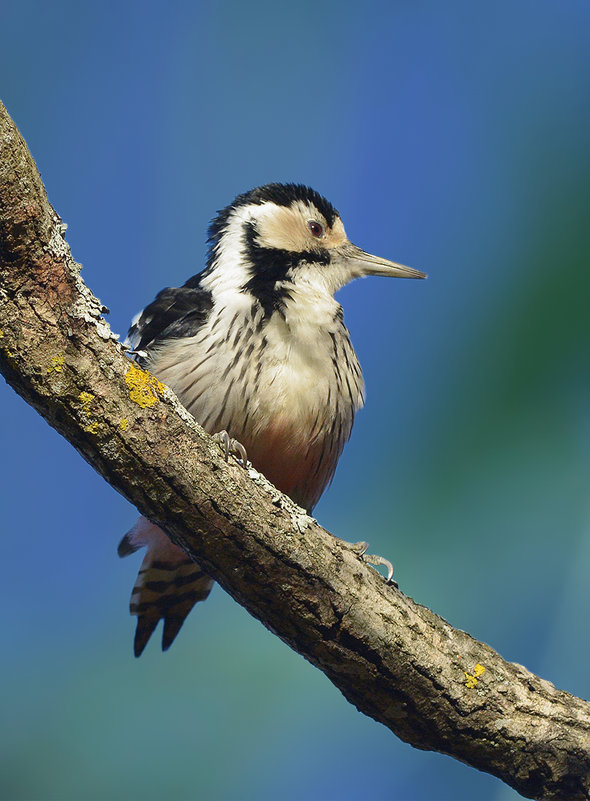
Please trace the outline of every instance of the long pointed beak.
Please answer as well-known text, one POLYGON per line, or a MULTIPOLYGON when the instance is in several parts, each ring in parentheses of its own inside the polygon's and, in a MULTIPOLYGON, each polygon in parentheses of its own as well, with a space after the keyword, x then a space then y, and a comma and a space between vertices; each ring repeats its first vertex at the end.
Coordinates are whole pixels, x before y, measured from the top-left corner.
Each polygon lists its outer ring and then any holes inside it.
POLYGON ((347 260, 353 264, 358 271, 359 275, 368 275, 423 279, 427 278, 427 274, 419 270, 372 255, 364 251, 351 243, 346 246, 345 256, 347 260))

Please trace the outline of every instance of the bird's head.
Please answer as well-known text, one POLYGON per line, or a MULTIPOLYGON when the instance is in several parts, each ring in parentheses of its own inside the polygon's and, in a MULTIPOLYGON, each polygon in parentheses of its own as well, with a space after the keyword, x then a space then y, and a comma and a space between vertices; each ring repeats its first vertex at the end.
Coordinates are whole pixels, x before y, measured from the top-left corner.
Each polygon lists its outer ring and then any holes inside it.
POLYGON ((252 190, 237 197, 230 206, 219 212, 209 228, 209 271, 215 271, 220 284, 234 289, 238 287, 269 298, 289 286, 302 287, 307 286, 321 292, 332 294, 353 279, 370 275, 412 278, 426 278, 424 272, 367 253, 349 241, 339 214, 329 202, 313 189, 302 185, 273 183, 252 190))

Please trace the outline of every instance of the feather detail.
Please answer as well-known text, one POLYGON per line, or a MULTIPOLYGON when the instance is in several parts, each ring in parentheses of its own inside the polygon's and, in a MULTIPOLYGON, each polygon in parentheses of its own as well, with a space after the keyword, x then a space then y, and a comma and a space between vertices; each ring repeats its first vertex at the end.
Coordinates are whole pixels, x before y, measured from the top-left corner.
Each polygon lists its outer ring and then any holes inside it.
POLYGON ((136 657, 140 656, 161 618, 164 624, 162 640, 162 650, 168 650, 192 608, 197 602, 207 599, 214 582, 205 572, 180 549, 171 542, 163 531, 145 518, 141 517, 123 538, 118 548, 119 556, 124 557, 147 545, 147 550, 132 592, 130 603, 130 613, 138 618, 134 641, 134 653, 136 657))

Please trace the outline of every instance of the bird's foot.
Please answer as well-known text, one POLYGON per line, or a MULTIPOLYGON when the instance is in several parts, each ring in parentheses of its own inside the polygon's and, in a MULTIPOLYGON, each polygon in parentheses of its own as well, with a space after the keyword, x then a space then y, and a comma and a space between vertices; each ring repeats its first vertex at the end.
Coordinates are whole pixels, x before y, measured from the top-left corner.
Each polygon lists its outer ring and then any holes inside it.
POLYGON ((386 583, 397 585, 393 580, 394 569, 392 564, 389 560, 377 555, 366 554, 369 544, 364 541, 353 543, 347 543, 353 552, 357 554, 362 561, 374 567, 381 566, 386 567, 387 571, 386 583))
POLYGON ((223 430, 213 435, 213 439, 220 447, 224 455, 226 463, 228 462, 230 454, 246 469, 248 465, 247 452, 243 445, 238 441, 230 437, 227 431, 223 430))
POLYGON ((131 345, 124 343, 120 343, 121 347, 126 354, 126 355, 131 357, 144 358, 148 356, 147 351, 143 350, 135 350, 131 345))

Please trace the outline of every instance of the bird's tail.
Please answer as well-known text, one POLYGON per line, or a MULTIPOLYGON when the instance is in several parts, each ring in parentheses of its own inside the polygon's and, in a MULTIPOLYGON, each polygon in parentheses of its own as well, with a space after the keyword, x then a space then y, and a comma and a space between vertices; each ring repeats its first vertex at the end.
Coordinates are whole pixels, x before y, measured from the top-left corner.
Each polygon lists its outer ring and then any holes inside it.
POLYGON ((119 556, 124 557, 147 545, 147 550, 130 598, 130 614, 138 617, 134 641, 134 652, 136 657, 140 656, 159 621, 163 619, 162 651, 168 649, 178 633, 185 619, 195 604, 207 598, 214 582, 207 574, 180 549, 172 543, 164 532, 144 517, 140 517, 133 527, 125 534, 118 547, 119 556))

